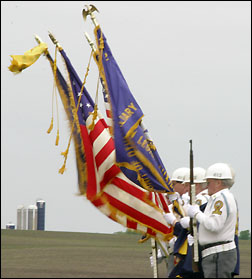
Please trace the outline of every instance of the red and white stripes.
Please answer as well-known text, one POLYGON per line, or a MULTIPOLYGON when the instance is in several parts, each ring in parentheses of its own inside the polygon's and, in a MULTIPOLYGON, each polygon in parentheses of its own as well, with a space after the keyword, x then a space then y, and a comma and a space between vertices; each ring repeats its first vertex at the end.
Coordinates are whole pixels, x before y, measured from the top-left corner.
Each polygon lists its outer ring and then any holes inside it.
MULTIPOLYGON (((101 114, 98 111, 98 116, 95 121, 94 130, 88 130, 88 135, 93 151, 93 156, 92 160, 94 168, 93 172, 95 176, 96 184, 92 183, 88 183, 87 198, 102 212, 107 216, 125 227, 133 229, 143 233, 147 233, 158 238, 163 240, 171 237, 172 228, 168 225, 163 216, 163 212, 167 212, 168 208, 164 194, 149 192, 135 184, 126 177, 116 165, 116 159, 114 143, 107 126, 101 114)), ((92 122, 92 115, 90 115, 85 123, 87 128, 92 122)))

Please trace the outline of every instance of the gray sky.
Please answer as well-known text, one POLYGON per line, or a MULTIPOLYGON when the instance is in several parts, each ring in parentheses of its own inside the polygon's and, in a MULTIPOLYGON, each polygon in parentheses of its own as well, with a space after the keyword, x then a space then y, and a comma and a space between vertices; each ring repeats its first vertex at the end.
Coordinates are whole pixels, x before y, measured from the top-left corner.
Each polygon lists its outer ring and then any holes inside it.
MULTIPOLYGON (((236 170, 236 182, 231 190, 237 199, 240 213, 240 230, 251 229, 251 129, 251 1, 245 1, 148 1, 144 2, 132 1, 93 1, 92 3, 80 1, 65 1, 61 2, 47 1, 1 1, 1 7, 1 146, 1 229, 10 221, 16 223, 16 210, 19 205, 30 206, 39 198, 46 200, 46 230, 109 233, 125 230, 122 226, 112 221, 102 214, 85 198, 77 196, 77 174, 73 143, 68 158, 66 172, 62 175, 57 173, 63 162, 63 157, 59 154, 66 149, 70 133, 62 105, 59 100, 60 128, 60 139, 59 146, 55 146, 56 124, 51 134, 47 134, 51 119, 51 100, 53 85, 53 76, 47 59, 42 55, 34 65, 15 76, 8 69, 11 60, 10 55, 22 54, 36 45, 33 34, 37 34, 48 44, 50 53, 54 57, 54 47, 48 36, 48 29, 52 32, 63 47, 80 77, 83 81, 91 50, 84 36, 86 30, 94 40, 91 18, 84 22, 81 14, 85 4, 94 4, 99 11, 96 16, 107 39, 116 60, 132 92, 145 114, 144 123, 152 137, 169 175, 178 167, 189 166, 189 140, 193 139, 194 166, 207 167, 217 162, 227 162, 236 170)), ((98 74, 96 65, 92 62, 87 82, 87 89, 94 99, 98 74)), ((103 110, 102 95, 99 94, 100 109, 103 110)))

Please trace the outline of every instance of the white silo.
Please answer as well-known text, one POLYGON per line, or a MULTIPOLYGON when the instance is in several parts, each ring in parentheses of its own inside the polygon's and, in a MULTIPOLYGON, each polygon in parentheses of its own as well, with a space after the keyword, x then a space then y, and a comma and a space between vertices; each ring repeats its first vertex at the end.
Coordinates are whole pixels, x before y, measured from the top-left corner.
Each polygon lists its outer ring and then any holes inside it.
POLYGON ((27 228, 27 209, 22 205, 17 208, 17 229, 20 230, 26 230, 27 228))
POLYGON ((28 230, 37 230, 37 206, 35 205, 30 205, 28 208, 28 230))
POLYGON ((22 229, 23 230, 27 230, 27 209, 25 206, 23 209, 22 215, 23 213, 22 226, 21 225, 22 229))

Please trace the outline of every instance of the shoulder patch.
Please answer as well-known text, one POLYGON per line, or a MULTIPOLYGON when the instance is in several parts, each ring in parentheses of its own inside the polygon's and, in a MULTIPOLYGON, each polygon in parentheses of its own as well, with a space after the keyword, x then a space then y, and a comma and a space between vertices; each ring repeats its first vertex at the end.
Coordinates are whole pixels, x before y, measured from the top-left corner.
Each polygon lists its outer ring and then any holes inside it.
POLYGON ((221 215, 222 213, 222 211, 220 210, 223 206, 223 202, 219 200, 215 202, 214 207, 215 210, 211 213, 214 214, 216 214, 221 215))
POLYGON ((198 199, 194 202, 198 205, 201 206, 202 204, 202 200, 200 199, 198 199))

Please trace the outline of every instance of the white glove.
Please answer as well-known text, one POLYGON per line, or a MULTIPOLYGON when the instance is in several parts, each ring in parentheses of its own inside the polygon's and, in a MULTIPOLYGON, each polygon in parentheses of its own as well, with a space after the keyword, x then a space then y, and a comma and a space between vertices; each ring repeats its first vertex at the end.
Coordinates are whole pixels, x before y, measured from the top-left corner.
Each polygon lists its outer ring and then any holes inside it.
MULTIPOLYGON (((161 260, 163 257, 163 256, 160 249, 158 249, 157 255, 157 259, 158 263, 157 261, 158 264, 160 259, 161 260)), ((150 256, 150 264, 152 268, 153 266, 153 256, 150 256)))
POLYGON ((190 234, 188 234, 187 237, 188 242, 189 246, 192 246, 194 243, 194 237, 190 234))
POLYGON ((177 239, 177 237, 173 237, 169 242, 168 247, 169 245, 169 250, 173 251, 175 243, 177 239))
POLYGON ((188 193, 184 193, 181 197, 181 198, 184 202, 186 204, 190 203, 190 197, 188 193))
POLYGON ((159 259, 163 257, 163 256, 160 249, 158 249, 157 255, 157 259, 159 259))
POLYGON ((185 229, 187 229, 189 227, 190 221, 190 217, 188 216, 181 218, 180 221, 181 226, 185 229))
POLYGON ((180 197, 179 193, 176 192, 173 194, 168 195, 169 200, 171 203, 175 200, 176 200, 180 197))
POLYGON ((153 256, 150 256, 150 264, 152 268, 153 266, 153 256))
POLYGON ((186 215, 189 215, 187 214, 188 208, 188 204, 190 207, 190 203, 187 203, 183 205, 183 208, 186 215))
POLYGON ((199 206, 196 204, 194 205, 188 205, 187 210, 187 215, 192 218, 199 212, 200 212, 199 206))
POLYGON ((168 224, 173 224, 175 220, 176 221, 177 220, 173 213, 167 213, 163 215, 165 216, 164 217, 168 224))

